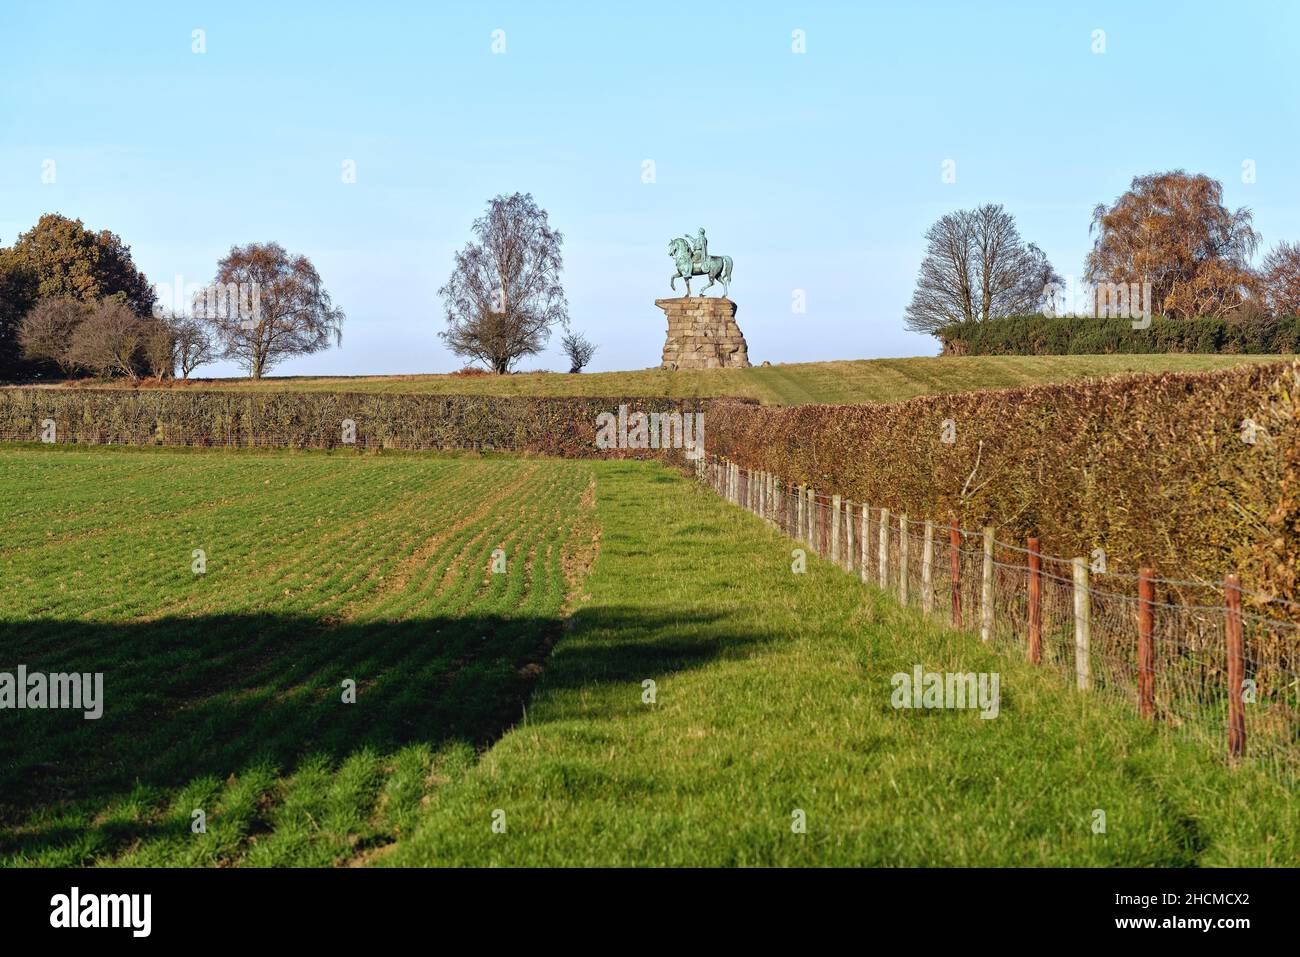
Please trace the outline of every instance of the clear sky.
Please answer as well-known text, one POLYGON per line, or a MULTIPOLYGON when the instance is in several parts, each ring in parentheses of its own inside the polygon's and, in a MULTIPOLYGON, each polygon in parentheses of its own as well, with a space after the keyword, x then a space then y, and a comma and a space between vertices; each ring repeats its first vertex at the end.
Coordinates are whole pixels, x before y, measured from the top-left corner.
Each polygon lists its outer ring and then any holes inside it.
MULTIPOLYGON (((652 299, 669 295, 669 238, 706 227, 712 252, 734 256, 733 295, 754 362, 933 354, 935 342, 901 328, 929 224, 945 212, 986 202, 1003 202, 1063 275, 1080 274, 1092 206, 1116 199, 1134 175, 1178 166, 1222 179, 1228 204, 1251 206, 1265 244, 1300 237, 1300 2, 761 3, 359 2, 0 2, 0 244, 9 244, 45 212, 59 212, 120 234, 151 281, 207 282, 230 245, 272 240, 311 257, 347 318, 342 348, 284 363, 275 373, 365 374, 449 371, 462 365, 435 336, 445 323, 436 291, 491 195, 530 191, 564 235, 565 280, 573 325, 599 344, 593 370, 656 366, 665 323, 652 299), (943 161, 955 161, 956 182, 943 182, 943 161), (355 162, 356 183, 343 183, 344 161, 355 162), (1254 161, 1255 182, 1242 181, 1245 161, 1254 161), (804 290, 806 312, 793 311, 796 290, 804 290), (504 52, 493 52, 496 30, 504 31, 504 52), (200 28, 207 52, 191 52, 200 28), (53 159, 54 183, 41 181, 53 159)), ((556 340, 520 368, 563 368, 556 340)))

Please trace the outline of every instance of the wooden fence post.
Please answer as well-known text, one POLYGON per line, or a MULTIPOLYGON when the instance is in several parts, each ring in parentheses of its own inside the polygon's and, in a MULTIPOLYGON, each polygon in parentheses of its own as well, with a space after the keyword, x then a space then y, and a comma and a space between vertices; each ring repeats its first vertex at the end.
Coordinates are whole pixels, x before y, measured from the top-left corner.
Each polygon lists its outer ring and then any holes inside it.
POLYGON ((850 500, 844 502, 845 534, 844 568, 851 573, 854 569, 855 553, 853 504, 850 500))
POLYGON ((816 546, 820 555, 833 561, 835 557, 827 554, 831 546, 831 506, 827 505, 820 505, 816 511, 818 518, 818 527, 816 527, 816 546))
POLYGON ((1227 657, 1228 713, 1228 749, 1230 757, 1239 758, 1245 754, 1246 736, 1243 702, 1243 691, 1245 672, 1240 582, 1237 575, 1231 574, 1225 577, 1227 657))
POLYGON ((799 492, 800 498, 799 508, 801 517, 800 538, 802 544, 807 545, 811 538, 811 518, 808 507, 808 486, 805 484, 800 486, 799 492))
POLYGON ((804 515, 806 494, 804 485, 800 485, 796 491, 796 515, 795 538, 803 542, 804 536, 804 515))
POLYGON ((830 558, 833 563, 839 563, 839 557, 841 514, 841 496, 837 494, 832 497, 832 524, 830 546, 830 558))
POLYGON ((824 555, 826 544, 826 508, 820 502, 815 491, 812 498, 813 513, 816 517, 816 526, 814 530, 815 541, 814 548, 819 555, 824 555))
POLYGON ((909 562, 909 548, 908 517, 904 512, 900 517, 899 524, 900 534, 898 592, 900 604, 907 606, 908 600, 910 563, 909 562))
POLYGON ((986 525, 983 530, 983 562, 981 584, 981 640, 985 642, 991 641, 994 616, 994 529, 986 525))
POLYGON ((952 622, 954 628, 959 629, 963 628, 963 619, 961 597, 961 535, 955 516, 950 522, 949 537, 952 622))
POLYGON ((795 540, 799 540, 801 535, 799 518, 802 507, 802 493, 799 485, 790 484, 786 493, 788 509, 788 518, 792 535, 795 540))
POLYGON ((927 614, 933 612, 933 590, 934 526, 932 521, 927 520, 924 524, 924 537, 923 541, 921 583, 922 593, 922 608, 927 614))
POLYGON ((1141 567, 1139 571, 1138 642, 1137 656, 1139 713, 1144 718, 1151 718, 1154 714, 1154 657, 1153 640, 1154 592, 1153 571, 1148 567, 1141 567))
POLYGON ((890 514, 888 508, 881 508, 880 513, 880 526, 878 542, 878 579, 879 587, 883 590, 888 589, 889 577, 889 559, 888 552, 889 518, 890 514))
POLYGON ((861 508, 860 547, 860 574, 862 583, 868 583, 869 549, 869 523, 870 507, 864 504, 861 508))
POLYGON ((1072 560, 1074 588, 1073 600, 1075 635, 1075 667, 1078 691, 1088 690, 1091 686, 1090 659, 1089 651, 1090 634, 1089 569, 1084 557, 1076 557, 1072 560))
POLYGON ((1031 663, 1037 664, 1041 662, 1042 610, 1041 605, 1041 556, 1039 550, 1039 540, 1036 536, 1027 539, 1028 563, 1028 658, 1031 663))

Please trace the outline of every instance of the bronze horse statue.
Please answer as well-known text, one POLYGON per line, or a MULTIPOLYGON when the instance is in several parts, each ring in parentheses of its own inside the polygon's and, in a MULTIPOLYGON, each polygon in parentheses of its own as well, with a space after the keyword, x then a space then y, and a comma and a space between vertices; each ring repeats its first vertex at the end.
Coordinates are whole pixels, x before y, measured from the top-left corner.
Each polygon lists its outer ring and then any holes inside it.
POLYGON ((723 286, 723 298, 727 297, 732 273, 733 263, 731 256, 708 256, 702 261, 698 261, 695 256, 695 251, 688 240, 684 238, 677 238, 670 241, 669 252, 676 265, 676 273, 670 277, 670 286, 675 292, 675 282, 677 278, 683 278, 686 285, 686 296, 691 296, 689 284, 690 278, 696 275, 708 276, 710 282, 696 295, 703 296, 705 291, 719 281, 723 286))

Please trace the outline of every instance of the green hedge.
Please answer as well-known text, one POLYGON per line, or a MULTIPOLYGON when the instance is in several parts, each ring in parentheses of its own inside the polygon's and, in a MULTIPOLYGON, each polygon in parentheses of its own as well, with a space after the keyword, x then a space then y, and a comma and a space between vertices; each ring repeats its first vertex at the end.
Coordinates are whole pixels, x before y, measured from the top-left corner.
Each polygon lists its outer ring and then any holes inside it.
MULTIPOLYGON (((596 417, 626 403, 630 412, 703 411, 707 402, 701 399, 557 397, 553 398, 357 393, 259 393, 102 389, 0 389, 0 441, 40 441, 43 420, 54 419, 57 443, 206 446, 263 446, 322 449, 344 447, 343 421, 354 421, 356 449, 494 449, 571 457, 618 456, 620 452, 596 449, 596 417)), ((658 455, 651 450, 625 454, 658 455)))
POLYGON ((1265 354, 1295 354, 1300 352, 1300 317, 1260 317, 1240 321, 1216 317, 1185 319, 1152 317, 1149 329, 1132 329, 1132 320, 1113 318, 1019 316, 974 323, 956 323, 938 330, 947 355, 1025 355, 1203 353, 1265 354))

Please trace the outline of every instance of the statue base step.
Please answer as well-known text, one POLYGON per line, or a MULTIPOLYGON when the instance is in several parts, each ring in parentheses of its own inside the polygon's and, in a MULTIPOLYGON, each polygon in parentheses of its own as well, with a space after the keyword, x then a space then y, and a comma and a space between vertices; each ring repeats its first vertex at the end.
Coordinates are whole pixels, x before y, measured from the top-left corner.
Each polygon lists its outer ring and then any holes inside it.
POLYGON ((665 312, 668 324, 667 335, 663 351, 661 368, 670 370, 712 368, 750 368, 746 341, 735 321, 736 304, 729 299, 694 296, 654 300, 655 304, 665 312))

